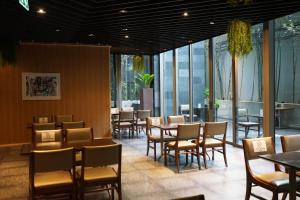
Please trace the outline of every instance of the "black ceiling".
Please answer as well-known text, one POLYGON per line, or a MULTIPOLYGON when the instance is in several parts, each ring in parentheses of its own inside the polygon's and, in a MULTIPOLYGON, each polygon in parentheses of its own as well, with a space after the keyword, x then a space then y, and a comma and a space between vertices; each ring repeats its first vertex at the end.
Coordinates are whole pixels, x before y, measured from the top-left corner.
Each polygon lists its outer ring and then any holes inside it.
POLYGON ((0 34, 1 38, 11 38, 25 41, 46 42, 69 43, 102 44, 106 44, 111 45, 114 52, 152 54, 188 44, 190 42, 200 41, 206 39, 225 33, 227 29, 228 22, 234 18, 242 18, 248 20, 253 24, 260 23, 264 21, 300 11, 300 0, 254 0, 254 3, 250 5, 240 5, 236 7, 230 6, 226 0, 200 0, 196 1, 186 0, 167 0, 163 1, 139 0, 51 0, 29 0, 30 9, 29 13, 19 4, 19 0, 0 0, 0 4, 1 10, 0 14, 1 25, 0 34), (47 14, 41 15, 36 12, 40 8, 44 8, 47 14), (182 15, 186 11, 190 15, 186 17, 182 15), (121 13, 120 10, 126 10, 128 13, 121 13), (211 26, 210 21, 216 23, 211 26), (125 38, 126 34, 130 38, 125 38), (92 34, 95 36, 88 36, 92 34))

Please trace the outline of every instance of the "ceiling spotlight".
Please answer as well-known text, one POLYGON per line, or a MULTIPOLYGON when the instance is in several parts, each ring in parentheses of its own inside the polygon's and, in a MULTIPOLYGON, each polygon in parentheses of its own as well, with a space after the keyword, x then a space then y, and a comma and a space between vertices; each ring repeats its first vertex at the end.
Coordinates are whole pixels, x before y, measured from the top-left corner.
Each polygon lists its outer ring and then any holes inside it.
POLYGON ((119 13, 124 14, 128 12, 128 11, 124 9, 123 9, 119 11, 121 12, 119 13))
POLYGON ((126 28, 121 29, 124 31, 128 31, 128 29, 126 28))
POLYGON ((134 50, 139 51, 139 49, 137 48, 134 50))
POLYGON ((92 33, 91 33, 87 36, 92 37, 96 36, 92 33))
POLYGON ((190 43, 194 42, 192 40, 188 40, 189 44, 190 43))
POLYGON ((127 35, 123 36, 127 39, 130 37, 127 35))
POLYGON ((210 25, 214 25, 215 23, 216 22, 210 21, 210 25))
POLYGON ((46 11, 44 9, 40 8, 37 10, 38 15, 39 14, 46 14, 46 11))
POLYGON ((59 29, 54 30, 57 32, 58 32, 62 31, 59 29))
POLYGON ((185 17, 189 16, 188 12, 186 10, 183 14, 184 18, 185 17))
POLYGON ((166 51, 168 49, 164 48, 163 51, 166 51))

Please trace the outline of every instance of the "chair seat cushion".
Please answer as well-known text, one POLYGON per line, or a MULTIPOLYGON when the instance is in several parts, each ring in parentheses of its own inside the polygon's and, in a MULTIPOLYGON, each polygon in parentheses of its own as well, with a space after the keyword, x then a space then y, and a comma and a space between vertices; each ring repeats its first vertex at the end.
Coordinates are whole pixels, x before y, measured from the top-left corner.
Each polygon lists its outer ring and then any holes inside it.
POLYGON ((267 173, 253 176, 256 178, 256 179, 270 185, 278 187, 288 187, 289 183, 289 176, 288 174, 284 172, 276 171, 277 172, 267 173))
MULTIPOLYGON (((160 133, 158 132, 151 132, 153 133, 149 135, 149 139, 153 141, 160 141, 160 133)), ((177 139, 173 136, 167 135, 164 134, 163 139, 165 141, 171 141, 177 139)))
MULTIPOLYGON (((111 167, 95 167, 93 168, 85 168, 84 171, 84 180, 85 182, 89 182, 104 181, 114 180, 118 178, 116 171, 111 167)), ((78 172, 80 173, 80 169, 78 172)), ((78 175, 80 176, 79 173, 78 175)))
POLYGON ((41 149, 45 150, 50 149, 61 148, 62 144, 61 142, 39 142, 41 143, 37 143, 35 144, 36 148, 37 149, 41 149))
MULTIPOLYGON (((196 144, 191 142, 192 141, 178 141, 178 146, 179 150, 181 148, 192 148, 196 147, 196 144)), ((169 142, 167 145, 167 147, 171 148, 175 148, 176 147, 175 144, 176 146, 176 141, 171 141, 173 142, 169 142)))
POLYGON ((72 177, 71 173, 68 171, 55 171, 51 172, 47 172, 37 173, 34 175, 34 187, 38 189, 46 188, 51 187, 56 187, 68 185, 73 184, 72 177))
POLYGON ((222 141, 212 138, 206 138, 205 143, 204 145, 203 140, 199 140, 200 146, 206 145, 204 146, 208 147, 212 146, 214 147, 221 146, 223 145, 222 141))
POLYGON ((134 124, 139 125, 146 125, 146 121, 139 121, 141 120, 138 121, 134 124))
POLYGON ((248 127, 253 126, 258 126, 261 124, 254 122, 238 122, 238 125, 243 126, 250 126, 248 127))

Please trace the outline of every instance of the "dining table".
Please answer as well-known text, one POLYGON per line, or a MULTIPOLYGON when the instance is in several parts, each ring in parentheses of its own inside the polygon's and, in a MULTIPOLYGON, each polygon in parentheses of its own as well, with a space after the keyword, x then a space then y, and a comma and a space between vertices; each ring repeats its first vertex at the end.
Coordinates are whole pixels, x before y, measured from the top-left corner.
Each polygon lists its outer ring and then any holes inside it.
POLYGON ((300 170, 300 151, 291 151, 293 152, 288 152, 272 154, 260 155, 259 157, 266 160, 279 164, 287 168, 288 169, 289 177, 289 199, 292 200, 296 200, 296 191, 297 187, 296 182, 296 172, 300 170))

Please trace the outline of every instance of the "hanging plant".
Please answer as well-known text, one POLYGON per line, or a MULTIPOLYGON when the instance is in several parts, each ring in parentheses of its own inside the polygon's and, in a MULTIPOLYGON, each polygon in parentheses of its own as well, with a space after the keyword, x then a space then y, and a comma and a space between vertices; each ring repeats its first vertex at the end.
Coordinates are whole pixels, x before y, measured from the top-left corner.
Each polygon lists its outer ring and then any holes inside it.
POLYGON ((251 27, 250 23, 242 20, 235 19, 229 24, 228 31, 228 36, 227 34, 228 40, 228 50, 232 56, 242 57, 250 53, 252 49, 252 42, 251 27))
POLYGON ((133 70, 137 72, 143 72, 145 67, 144 66, 144 60, 143 56, 138 55, 134 55, 133 58, 133 70))
POLYGON ((253 3, 253 0, 227 0, 228 3, 233 6, 237 6, 241 3, 245 5, 247 5, 253 3))
POLYGON ((16 64, 16 49, 18 45, 19 44, 15 41, 10 41, 6 40, 8 41, 1 41, 0 44, 0 67, 7 66, 5 65, 15 66, 16 64))

